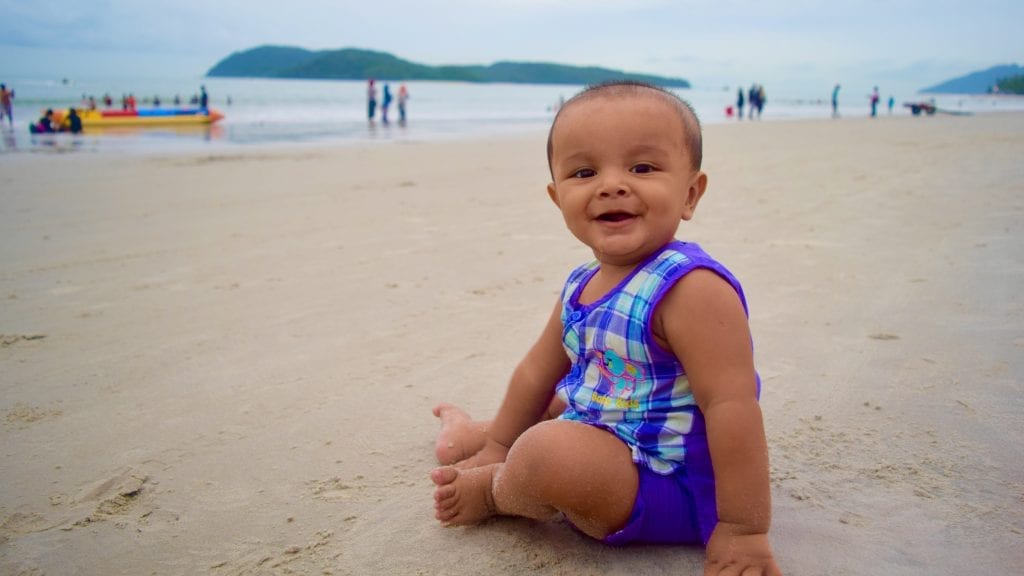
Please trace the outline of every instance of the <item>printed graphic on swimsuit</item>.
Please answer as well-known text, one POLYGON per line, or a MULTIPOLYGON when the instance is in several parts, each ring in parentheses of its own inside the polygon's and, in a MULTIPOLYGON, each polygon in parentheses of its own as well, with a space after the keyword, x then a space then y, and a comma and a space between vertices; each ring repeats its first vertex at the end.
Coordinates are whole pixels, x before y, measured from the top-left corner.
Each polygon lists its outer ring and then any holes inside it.
POLYGON ((609 349, 602 351, 595 351, 596 356, 600 361, 597 366, 602 377, 591 397, 592 401, 603 406, 627 409, 639 409, 639 400, 629 398, 644 378, 643 370, 632 362, 621 357, 615 350, 609 349))

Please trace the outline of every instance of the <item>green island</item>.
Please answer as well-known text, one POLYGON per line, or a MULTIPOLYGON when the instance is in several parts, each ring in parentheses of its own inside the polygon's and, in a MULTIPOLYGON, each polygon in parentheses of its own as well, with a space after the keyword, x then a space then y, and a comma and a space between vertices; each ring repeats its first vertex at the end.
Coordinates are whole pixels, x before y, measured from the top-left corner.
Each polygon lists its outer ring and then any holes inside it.
POLYGON ((981 94, 992 93, 997 86, 1000 92, 1011 93, 1021 93, 1014 90, 1013 78, 1024 75, 1024 68, 1016 64, 1005 64, 991 67, 987 69, 970 73, 921 90, 922 93, 973 94, 981 94))
POLYGON ((387 53, 351 48, 315 51, 285 46, 261 46, 232 54, 220 61, 207 72, 208 77, 237 77, 305 79, 358 80, 370 78, 397 80, 459 81, 463 82, 584 85, 613 80, 629 80, 642 81, 667 87, 690 88, 690 83, 685 79, 626 72, 598 67, 581 67, 549 63, 515 62, 499 62, 489 65, 452 65, 430 66, 407 61, 387 53))
POLYGON ((1012 94, 1024 94, 1024 75, 1014 76, 1000 79, 996 84, 1000 92, 1012 94))

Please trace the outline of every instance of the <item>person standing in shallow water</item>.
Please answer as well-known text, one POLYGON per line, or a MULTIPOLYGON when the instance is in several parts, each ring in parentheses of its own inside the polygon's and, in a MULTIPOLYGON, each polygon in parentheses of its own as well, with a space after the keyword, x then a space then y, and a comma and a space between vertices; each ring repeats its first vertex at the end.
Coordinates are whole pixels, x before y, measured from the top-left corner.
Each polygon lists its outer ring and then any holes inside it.
POLYGON ((381 119, 383 124, 388 124, 389 122, 388 113, 390 105, 392 101, 392 95, 390 89, 389 84, 385 83, 383 91, 381 106, 381 119))
POLYGON ((404 126, 406 122, 406 106, 409 95, 406 85, 404 83, 400 85, 397 99, 397 103, 399 114, 399 123, 404 126))
POLYGON ((377 95, 374 78, 368 79, 367 98, 367 106, 368 120, 372 122, 375 118, 377 103, 377 95))
POLYGON ((0 125, 2 125, 3 120, 6 116, 10 127, 13 128, 13 116, 12 112, 14 95, 13 89, 8 89, 5 84, 0 84, 0 125))

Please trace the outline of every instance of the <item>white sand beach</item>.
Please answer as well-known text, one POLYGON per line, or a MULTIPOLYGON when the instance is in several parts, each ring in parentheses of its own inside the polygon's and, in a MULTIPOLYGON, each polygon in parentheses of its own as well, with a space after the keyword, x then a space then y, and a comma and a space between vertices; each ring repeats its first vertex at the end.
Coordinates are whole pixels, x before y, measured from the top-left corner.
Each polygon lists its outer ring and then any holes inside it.
MULTIPOLYGON (((437 424, 430 407, 447 399, 484 418, 498 408, 508 376, 542 326, 568 271, 591 255, 569 234, 546 192, 545 133, 499 139, 170 155, 22 154, 0 156, 0 574, 452 574, 700 574, 704 551, 696 547, 604 547, 561 524, 502 518, 471 528, 441 528, 433 518, 431 471, 437 424)), ((771 537, 780 565, 788 575, 1016 574, 1024 558, 1024 113, 722 124, 705 129, 705 165, 710 191, 678 237, 698 242, 736 273, 747 291, 772 467, 774 518, 771 537)))

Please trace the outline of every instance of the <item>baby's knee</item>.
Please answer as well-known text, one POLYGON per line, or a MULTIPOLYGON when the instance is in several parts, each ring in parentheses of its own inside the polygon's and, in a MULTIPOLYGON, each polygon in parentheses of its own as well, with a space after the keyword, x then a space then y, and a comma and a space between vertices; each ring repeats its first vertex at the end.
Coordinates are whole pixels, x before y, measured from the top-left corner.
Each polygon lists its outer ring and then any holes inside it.
POLYGON ((506 462, 532 475, 546 475, 557 468, 564 455, 565 439, 559 433, 564 421, 551 420, 539 423, 526 430, 515 442, 509 452, 506 462))
POLYGON ((555 481, 562 479, 568 481, 578 475, 580 471, 593 470, 595 459, 603 460, 602 450, 588 442, 588 437, 595 435, 612 438, 608 433, 585 424, 563 420, 551 420, 536 424, 523 433, 511 448, 507 460, 527 473, 555 481))

